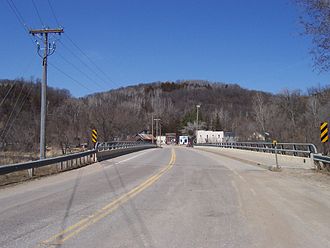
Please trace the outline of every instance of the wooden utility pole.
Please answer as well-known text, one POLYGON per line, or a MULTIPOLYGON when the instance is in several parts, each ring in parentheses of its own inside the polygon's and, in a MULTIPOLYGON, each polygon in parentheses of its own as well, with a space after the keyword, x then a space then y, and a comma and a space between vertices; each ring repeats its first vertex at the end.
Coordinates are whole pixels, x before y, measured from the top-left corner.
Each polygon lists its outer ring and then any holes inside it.
POLYGON ((64 32, 64 30, 62 29, 38 29, 34 30, 31 30, 28 32, 34 36, 37 35, 44 39, 43 55, 40 51, 42 50, 39 43, 37 43, 38 47, 38 52, 39 56, 43 59, 42 66, 43 64, 43 72, 41 90, 41 110, 40 131, 40 159, 44 159, 46 156, 46 140, 45 136, 46 130, 46 102, 47 80, 47 58, 55 52, 56 47, 55 43, 50 44, 48 40, 48 35, 51 34, 60 34, 64 32))
POLYGON ((153 128, 154 130, 153 126, 154 128, 154 124, 153 113, 152 115, 152 145, 154 142, 154 131, 153 128))
POLYGON ((158 141, 157 136, 159 136, 159 121, 162 120, 158 118, 153 120, 156 121, 156 144, 158 144, 158 141))

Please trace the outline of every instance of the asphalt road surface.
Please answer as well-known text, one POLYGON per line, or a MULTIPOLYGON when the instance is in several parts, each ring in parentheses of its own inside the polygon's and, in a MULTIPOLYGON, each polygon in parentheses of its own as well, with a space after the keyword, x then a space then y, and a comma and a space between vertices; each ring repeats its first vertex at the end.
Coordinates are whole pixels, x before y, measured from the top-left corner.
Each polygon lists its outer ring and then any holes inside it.
POLYGON ((321 248, 330 247, 330 193, 329 184, 305 179, 285 173, 273 172, 232 159, 192 148, 167 147, 160 149, 152 149, 130 154, 75 170, 0 189, 0 247, 167 247, 263 247, 306 247, 321 248))

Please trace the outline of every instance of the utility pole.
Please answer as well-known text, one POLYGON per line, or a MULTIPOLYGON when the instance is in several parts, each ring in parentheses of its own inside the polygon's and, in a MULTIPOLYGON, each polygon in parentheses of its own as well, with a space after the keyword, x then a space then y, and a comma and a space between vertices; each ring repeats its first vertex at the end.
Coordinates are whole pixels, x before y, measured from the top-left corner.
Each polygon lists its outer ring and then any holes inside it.
POLYGON ((154 123, 153 114, 152 115, 152 145, 154 142, 154 131, 153 129, 154 125, 153 127, 154 123))
POLYGON ((161 140, 162 134, 162 126, 160 121, 160 136, 159 134, 160 138, 160 148, 162 144, 162 138, 161 140))
POLYGON ((197 129, 198 131, 199 125, 198 120, 199 122, 198 117, 200 105, 196 105, 197 111, 197 115, 196 119, 197 125, 197 129))
POLYGON ((159 121, 162 119, 157 118, 159 119, 154 119, 155 122, 156 120, 156 145, 158 143, 157 134, 158 136, 159 130, 159 121))
POLYGON ((38 53, 41 58, 42 58, 43 72, 41 90, 41 109, 40 130, 40 159, 44 159, 46 156, 46 140, 45 136, 46 130, 46 102, 47 80, 47 58, 55 52, 56 47, 55 43, 50 44, 48 40, 48 35, 51 34, 60 34, 64 32, 64 30, 62 29, 38 29, 34 30, 30 30, 29 33, 33 35, 33 36, 38 35, 42 38, 44 38, 44 43, 43 54, 41 54, 41 50, 40 45, 41 44, 37 43, 38 53))
POLYGON ((196 120, 197 124, 196 122, 196 127, 195 136, 196 138, 195 139, 197 144, 197 138, 199 126, 199 121, 198 116, 199 118, 198 113, 199 115, 199 109, 201 105, 199 104, 200 105, 196 105, 197 111, 196 120))

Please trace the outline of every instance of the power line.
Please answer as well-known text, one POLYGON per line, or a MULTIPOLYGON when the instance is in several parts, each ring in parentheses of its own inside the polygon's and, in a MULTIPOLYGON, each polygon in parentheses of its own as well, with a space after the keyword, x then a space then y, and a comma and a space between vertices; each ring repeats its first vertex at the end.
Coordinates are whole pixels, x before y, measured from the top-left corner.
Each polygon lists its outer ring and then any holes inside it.
MULTIPOLYGON (((108 81, 113 84, 119 87, 119 85, 111 80, 111 78, 83 51, 67 34, 66 36, 68 39, 73 45, 83 56, 87 58, 87 59, 102 75, 102 77, 92 68, 87 64, 78 56, 74 53, 72 52, 70 48, 66 47, 64 43, 60 41, 59 42, 75 57, 85 66, 95 75, 99 78, 104 85, 108 85, 103 81, 108 81)), ((24 29, 24 30, 29 32, 29 29, 25 23, 24 19, 13 1, 14 0, 6 0, 16 17, 24 29)), ((43 21, 41 17, 36 4, 34 0, 31 0, 38 17, 42 25, 44 25, 43 21)), ((55 20, 56 20, 57 24, 60 26, 58 19, 56 15, 53 7, 50 1, 51 0, 47 0, 48 3, 55 20)), ((30 38, 34 44, 34 40, 30 37, 30 38)), ((96 85, 100 86, 99 84, 96 85)))
POLYGON ((87 68, 97 77, 103 82, 104 81, 104 77, 103 79, 99 74, 100 73, 98 73, 85 62, 77 55, 68 47, 61 41, 58 42, 62 45, 63 45, 63 46, 67 51, 71 53, 71 55, 75 57, 76 59, 80 61, 80 63, 84 65, 87 68))
POLYGON ((61 26, 56 15, 52 5, 50 1, 51 0, 48 0, 48 4, 50 8, 54 18, 56 22, 59 27, 61 26))
POLYGON ((114 83, 108 75, 93 61, 79 46, 66 34, 65 35, 70 42, 87 58, 91 64, 93 64, 96 69, 104 75, 107 80, 117 85, 118 87, 118 84, 114 83))
MULTIPOLYGON (((20 81, 20 79, 15 79, 17 80, 13 80, 11 89, 9 90, 3 100, 1 101, 0 106, 0 108, 5 101, 9 94, 9 92, 16 84, 16 83, 20 81)), ((24 74, 29 71, 29 70, 31 67, 33 63, 33 61, 34 55, 29 62, 23 69, 23 74, 24 74)))
POLYGON ((29 30, 29 29, 26 24, 24 20, 24 19, 20 13, 18 9, 13 1, 14 0, 6 0, 6 1, 14 14, 16 17, 16 18, 20 24, 21 24, 24 30, 28 32, 29 30))
POLYGON ((54 65, 55 64, 49 62, 50 67, 51 66, 64 75, 69 78, 76 83, 82 87, 88 90, 89 91, 93 91, 81 83, 77 80, 75 79, 71 76, 62 70, 58 67, 54 65))
POLYGON ((17 118, 21 112, 24 105, 26 101, 30 95, 33 88, 32 86, 29 91, 25 96, 25 98, 23 98, 21 105, 18 112, 17 113, 13 120, 8 128, 3 131, 7 131, 6 132, 2 139, 2 143, 4 141, 7 135, 11 129, 13 125, 17 119, 17 118))
POLYGON ((100 89, 103 89, 103 86, 102 86, 91 78, 87 73, 82 70, 77 66, 68 60, 62 55, 60 54, 62 53, 58 53, 58 54, 61 58, 63 60, 67 63, 69 64, 75 69, 82 74, 87 78, 97 85, 98 87, 99 85, 100 89))
POLYGON ((37 5, 36 5, 34 0, 31 0, 37 15, 42 26, 45 27, 44 23, 42 19, 38 10, 37 5))
POLYGON ((23 84, 19 95, 10 114, 5 125, 2 133, 0 137, 1 138, 4 134, 6 130, 12 116, 15 111, 16 107, 21 96, 24 88, 24 86, 23 84))
MULTIPOLYGON (((2 100, 0 104, 0 108, 2 105, 6 100, 9 95, 10 91, 14 88, 17 82, 21 80, 17 79, 15 80, 13 81, 15 82, 11 82, 12 84, 11 88, 7 91, 7 93, 3 99, 2 100)), ((23 74, 24 74, 31 68, 32 64, 32 63, 30 60, 29 63, 25 66, 23 70, 23 74)), ((32 60, 34 57, 31 59, 32 60)))
POLYGON ((14 88, 15 84, 13 83, 10 88, 7 92, 0 104, 0 108, 4 102, 13 88, 14 88))

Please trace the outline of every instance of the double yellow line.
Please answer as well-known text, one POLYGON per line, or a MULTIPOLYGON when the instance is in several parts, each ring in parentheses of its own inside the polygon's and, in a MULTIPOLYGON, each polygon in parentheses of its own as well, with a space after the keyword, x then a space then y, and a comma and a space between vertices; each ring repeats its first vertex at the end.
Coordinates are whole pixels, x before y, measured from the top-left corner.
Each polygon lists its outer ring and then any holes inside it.
POLYGON ((62 244, 69 239, 80 233, 82 231, 89 227, 110 214, 115 210, 121 205, 156 182, 163 174, 172 168, 174 164, 176 159, 176 155, 174 149, 172 149, 171 159, 168 165, 139 185, 123 195, 113 201, 91 215, 81 220, 75 224, 70 226, 64 230, 59 233, 40 243, 42 245, 58 245, 62 244))

